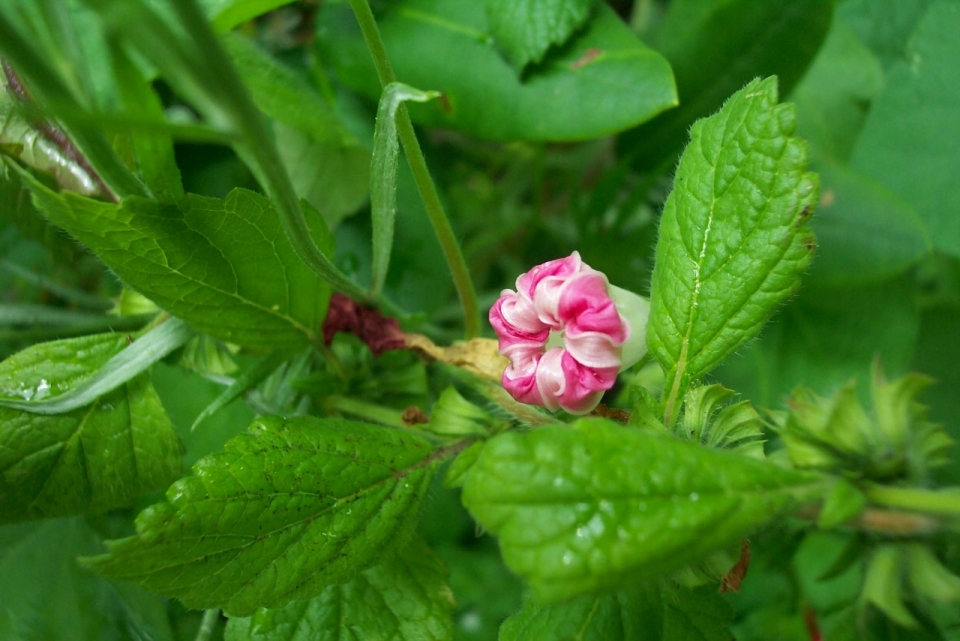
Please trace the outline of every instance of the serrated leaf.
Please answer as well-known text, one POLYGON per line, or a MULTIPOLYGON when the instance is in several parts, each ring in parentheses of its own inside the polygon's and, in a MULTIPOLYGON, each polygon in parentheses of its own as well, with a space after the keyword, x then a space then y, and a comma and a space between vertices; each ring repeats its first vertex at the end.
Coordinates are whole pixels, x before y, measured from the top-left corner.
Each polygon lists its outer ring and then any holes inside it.
POLYGON ((81 519, 64 519, 11 526, 0 529, 0 623, 0 638, 11 641, 42 639, 54 641, 139 641, 147 639, 154 641, 173 641, 174 637, 163 600, 130 586, 113 585, 86 572, 75 562, 78 555, 96 553, 101 549, 98 535, 81 519))
POLYGON ((487 0, 487 12, 491 33, 499 48, 519 73, 529 64, 541 62, 550 47, 563 44, 586 23, 594 4, 592 0, 487 0))
POLYGON ((655 37, 654 47, 668 59, 676 77, 680 106, 622 135, 618 142, 618 152, 635 160, 635 166, 648 170, 664 169, 681 150, 691 125, 698 119, 714 113, 733 92, 756 77, 778 76, 783 95, 788 95, 817 53, 831 24, 834 0, 725 0, 721 1, 679 0, 671 3, 669 14, 651 35, 655 37))
MULTIPOLYGON (((378 22, 396 76, 407 84, 441 91, 447 99, 409 109, 415 123, 457 130, 490 140, 574 141, 608 135, 647 120, 677 103, 672 71, 664 58, 642 43, 605 3, 597 3, 596 16, 587 22, 586 29, 523 81, 489 43, 489 28, 483 2, 465 2, 461 0, 403 0, 391 4, 391 11, 378 22)), ((317 17, 320 42, 343 82, 375 100, 382 90, 365 43, 351 12, 344 7, 325 6, 317 17)))
POLYGON ((824 477, 788 470, 727 452, 708 449, 676 438, 630 429, 608 421, 585 418, 571 427, 545 427, 526 433, 506 433, 489 440, 466 479, 462 501, 480 525, 499 537, 505 562, 515 572, 529 581, 543 601, 553 601, 668 573, 724 547, 739 543, 748 533, 797 507, 801 502, 822 496, 828 489, 824 477))
MULTIPOLYGON (((86 406, 53 416, 0 407, 0 523, 82 514, 129 506, 141 495, 160 488, 179 477, 181 445, 148 378, 143 374, 86 406)), ((62 393, 86 379, 128 344, 123 334, 103 334, 34 345, 0 363, 0 385, 6 395, 35 398, 62 393)))
POLYGON ((732 638, 729 627, 733 617, 731 609, 713 587, 685 589, 662 580, 605 594, 583 596, 561 604, 545 605, 538 603, 535 598, 527 598, 521 611, 508 619, 501 628, 500 641, 673 641, 680 639, 704 641, 727 641, 732 638))
POLYGON ((393 558, 360 573, 346 584, 327 586, 319 595, 307 601, 295 601, 280 609, 258 609, 251 617, 230 619, 225 632, 225 641, 345 641, 356 639, 366 641, 446 641, 453 638, 452 610, 455 606, 453 595, 446 581, 448 572, 440 559, 422 543, 413 543, 393 558))
POLYGON ((651 295, 652 308, 647 335, 647 346, 667 372, 665 388, 675 400, 691 381, 707 372, 756 335, 778 306, 798 286, 800 276, 809 264, 815 240, 805 224, 817 200, 817 175, 806 172, 807 152, 805 143, 791 136, 796 122, 792 104, 777 105, 777 79, 755 80, 729 99, 718 114, 697 122, 691 130, 691 141, 680 160, 673 191, 667 200, 660 225, 651 295))
POLYGON ((86 560, 90 568, 107 577, 140 583, 150 590, 179 598, 190 608, 220 608, 237 617, 251 614, 259 607, 281 607, 296 599, 311 599, 330 584, 343 582, 376 562, 406 539, 416 522, 419 505, 440 461, 427 440, 411 434, 344 420, 301 417, 285 421, 274 416, 255 420, 249 432, 226 443, 224 453, 208 456, 194 464, 194 475, 182 479, 169 488, 166 502, 149 507, 137 518, 137 535, 107 543, 109 554, 86 560))
POLYGON ((279 218, 269 200, 253 192, 237 188, 223 200, 191 195, 184 197, 177 206, 136 198, 127 198, 119 206, 64 193, 54 193, 24 173, 20 173, 33 194, 36 206, 46 217, 92 249, 126 284, 199 330, 228 342, 259 349, 288 349, 319 340, 319 327, 325 315, 331 289, 300 261, 284 234, 279 218))

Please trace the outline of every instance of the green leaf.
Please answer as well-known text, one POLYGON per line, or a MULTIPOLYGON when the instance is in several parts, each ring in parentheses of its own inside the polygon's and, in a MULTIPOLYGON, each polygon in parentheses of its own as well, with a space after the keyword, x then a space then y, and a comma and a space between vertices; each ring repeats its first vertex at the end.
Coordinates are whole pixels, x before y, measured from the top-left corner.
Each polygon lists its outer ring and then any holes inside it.
POLYGON ((662 581, 604 594, 583 596, 561 604, 543 606, 533 598, 526 599, 522 610, 506 621, 501 630, 500 641, 559 641, 573 639, 580 641, 652 641, 686 639, 708 641, 727 641, 732 637, 728 627, 732 620, 730 608, 712 586, 694 590, 681 588, 662 581))
POLYGON ((137 641, 148 639, 155 641, 174 641, 173 632, 162 600, 130 586, 116 586, 95 577, 77 565, 76 556, 100 552, 99 536, 80 518, 18 525, 0 529, 0 574, 4 579, 0 584, 0 638, 13 641, 32 639, 87 641, 137 641))
POLYGON ((291 3, 295 0, 199 0, 200 5, 206 15, 210 18, 215 29, 220 32, 226 32, 246 22, 280 7, 291 3))
POLYGON ((797 133, 810 142, 812 159, 845 162, 850 156, 873 101, 882 91, 884 80, 883 69, 876 57, 841 20, 835 20, 820 51, 802 80, 792 92, 791 100, 797 104, 798 120, 797 133))
POLYGON ((454 638, 451 611, 455 606, 454 596, 446 582, 448 572, 440 559, 422 543, 414 543, 389 560, 360 573, 346 584, 326 586, 319 595, 307 601, 295 601, 280 609, 259 609, 251 617, 230 619, 225 634, 225 641, 312 641, 319 638, 331 641, 362 639, 366 641, 442 641, 454 638))
POLYGON ((256 362, 237 376, 212 402, 197 415, 192 424, 190 430, 195 430, 201 423, 237 398, 263 381, 286 360, 285 355, 278 352, 272 352, 256 362))
POLYGON ((804 281, 806 285, 822 287, 846 287, 881 282, 902 273, 932 251, 932 244, 926 226, 914 208, 880 183, 842 165, 831 165, 819 167, 822 194, 817 215, 810 223, 818 241, 818 252, 811 271, 804 281))
POLYGON ((348 132, 329 104, 298 74, 278 61, 247 38, 236 33, 228 33, 221 37, 221 42, 258 108, 271 119, 279 153, 297 195, 305 199, 320 212, 328 225, 333 226, 360 207, 367 198, 369 187, 370 151, 360 145, 358 140, 348 132))
POLYGON ((326 313, 331 289, 300 261, 283 232, 278 216, 269 200, 253 192, 236 188, 223 201, 194 195, 185 196, 177 206, 128 197, 120 206, 95 201, 67 193, 56 194, 22 173, 34 196, 35 205, 48 219, 87 245, 129 286, 199 330, 226 341, 254 348, 292 348, 319 340, 319 327, 326 313))
POLYGON ((466 479, 462 501, 480 525, 499 537, 505 562, 515 572, 529 581, 543 601, 554 601, 671 572, 724 547, 740 542, 748 533, 827 491, 824 477, 780 468, 727 452, 709 449, 670 437, 629 429, 608 421, 587 418, 570 427, 545 427, 526 433, 505 433, 489 441, 466 479))
POLYGON ((277 608, 297 599, 309 599, 320 594, 327 585, 348 581, 358 571, 371 566, 405 540, 416 522, 417 509, 441 459, 426 440, 412 434, 341 420, 304 417, 287 420, 266 416, 254 422, 249 432, 227 442, 224 453, 208 456, 194 464, 194 476, 183 478, 168 489, 167 502, 151 506, 137 518, 137 536, 106 543, 110 554, 86 560, 89 566, 103 576, 140 583, 153 592, 178 597, 190 608, 221 608, 235 616, 251 615, 258 607, 277 608))
MULTIPOLYGON (((180 443, 148 378, 140 375, 87 406, 54 416, 49 416, 0 407, 0 523, 103 511, 131 505, 137 497, 171 483, 180 473, 180 443)), ((123 334, 103 334, 40 344, 23 351, 0 363, 0 387, 5 395, 31 399, 63 393, 86 380, 128 344, 123 334)))
POLYGON ((394 81, 385 87, 379 104, 373 141, 373 150, 371 168, 371 212, 373 228, 372 279, 371 293, 375 296, 381 291, 387 275, 394 236, 394 226, 396 215, 396 202, 399 143, 397 131, 397 111, 404 101, 427 102, 439 96, 437 91, 423 91, 394 81))
POLYGON ((592 0, 488 0, 487 13, 491 32, 498 46, 519 73, 530 63, 540 63, 550 47, 564 43, 587 22, 594 4, 592 0))
MULTIPOLYGON (((60 414, 86 406, 142 373, 166 355, 183 345, 194 334, 181 320, 170 319, 115 354, 100 366, 87 370, 87 375, 82 378, 66 383, 60 388, 53 388, 48 384, 41 393, 24 384, 21 378, 23 367, 34 367, 48 357, 70 360, 74 342, 63 341, 38 345, 10 358, 0 366, 0 387, 0 406, 45 415, 60 414)), ((103 334, 115 339, 120 334, 103 334)), ((73 358, 81 358, 82 352, 73 358)))
MULTIPOLYGON (((168 132, 136 130, 131 129, 130 136, 139 172, 144 182, 151 190, 157 199, 167 202, 176 202, 184 195, 179 168, 174 157, 173 139, 168 132)), ((124 112, 136 114, 163 123, 166 119, 162 102, 131 58, 118 42, 110 41, 110 59, 117 89, 124 112)))
POLYGON ((796 121, 792 104, 777 105, 777 79, 755 80, 729 99, 719 113, 693 125, 690 142, 682 157, 661 219, 651 294, 652 307, 647 336, 648 348, 666 370, 667 424, 672 422, 675 401, 691 380, 709 371, 757 334, 779 304, 799 286, 799 277, 809 264, 815 240, 805 224, 817 200, 817 176, 806 172, 807 152, 805 143, 791 136, 796 121))
POLYGON ((954 256, 960 256, 960 230, 953 213, 960 208, 960 193, 955 187, 956 150, 960 142, 960 122, 954 115, 960 108, 960 73, 952 61, 960 57, 960 41, 954 36, 960 29, 960 14, 954 2, 941 1, 933 3, 916 28, 908 46, 907 57, 890 68, 884 92, 874 104, 853 154, 851 166, 886 186, 915 207, 926 224, 935 248, 954 256))
POLYGON ((856 33, 859 37, 878 57, 886 68, 907 57, 907 42, 915 27, 934 0, 915 0, 905 3, 898 0, 843 0, 837 8, 837 16, 856 33))
MULTIPOLYGON (((886 372, 892 376, 904 373, 910 366, 920 323, 912 281, 906 277, 868 286, 811 290, 803 288, 799 296, 787 304, 766 328, 760 338, 741 350, 737 358, 728 360, 716 374, 725 386, 738 390, 760 407, 780 407, 783 398, 802 383, 818 393, 828 394, 852 378, 867 376, 874 359, 880 354, 886 372)), ((948 339, 939 338, 936 349, 943 349, 948 339)), ((948 422, 953 420, 951 414, 940 414, 948 422)))
POLYGON ((825 529, 835 528, 859 516, 866 506, 867 501, 865 495, 853 485, 846 481, 839 481, 827 496, 817 521, 819 527, 825 529))
MULTIPOLYGON (((677 103, 672 74, 666 60, 640 42, 609 8, 601 5, 585 31, 523 81, 488 43, 488 26, 483 2, 463 2, 459 0, 405 0, 391 4, 391 11, 379 24, 389 57, 400 81, 414 86, 431 88, 442 92, 446 100, 410 109, 411 117, 420 124, 459 130, 483 138, 495 140, 581 140, 607 135, 640 123, 677 103)), ((334 62, 341 80, 375 100, 380 96, 380 86, 368 52, 352 14, 344 7, 324 7, 318 18, 320 38, 327 58, 334 62)))
POLYGON ((676 77, 680 106, 623 135, 618 143, 618 150, 644 169, 655 169, 669 163, 683 147, 690 127, 696 120, 714 113, 729 96, 756 77, 778 76, 782 94, 787 95, 803 74, 821 46, 831 23, 834 0, 726 0, 715 2, 699 0, 679 0, 672 3, 670 13, 657 31, 655 46, 669 61, 676 77))

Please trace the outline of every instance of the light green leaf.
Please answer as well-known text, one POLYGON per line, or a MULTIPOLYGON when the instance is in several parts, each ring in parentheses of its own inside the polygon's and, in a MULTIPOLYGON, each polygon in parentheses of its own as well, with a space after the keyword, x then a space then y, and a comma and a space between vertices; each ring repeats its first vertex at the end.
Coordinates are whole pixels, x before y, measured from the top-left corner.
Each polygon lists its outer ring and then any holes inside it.
POLYGON ((666 370, 667 407, 665 412, 668 426, 675 417, 673 404, 691 380, 709 371, 758 333, 780 303, 797 288, 801 274, 809 264, 816 241, 805 224, 817 200, 817 175, 806 172, 807 150, 804 142, 792 137, 796 118, 792 104, 778 105, 776 78, 753 81, 728 100, 719 113, 696 123, 691 130, 691 141, 682 157, 660 223, 651 296, 652 307, 647 336, 648 348, 666 370))
POLYGON ((656 39, 653 44, 669 61, 676 77, 680 106, 623 135, 617 143, 620 153, 633 159, 636 166, 647 170, 665 169, 682 149, 690 127, 696 120, 714 113, 730 95, 756 77, 778 76, 782 95, 788 95, 817 53, 831 24, 834 0, 717 0, 678 0, 670 4, 670 13, 653 34, 656 39))
POLYGON ((278 215, 268 200, 253 192, 236 188, 224 201, 188 194, 177 206, 136 198, 126 199, 120 206, 95 201, 67 193, 53 193, 23 172, 24 180, 33 193, 35 204, 49 220, 88 246, 129 286, 199 330, 226 341, 254 348, 293 348, 317 340, 330 295, 330 288, 299 260, 283 232, 278 215))
POLYGON ((822 476, 792 471, 724 451, 713 450, 670 437, 630 429, 609 421, 587 418, 570 427, 545 427, 526 433, 505 433, 489 441, 466 479, 462 501, 480 525, 499 537, 502 552, 508 567, 531 583, 540 598, 548 602, 650 578, 679 569, 718 549, 740 542, 749 532, 791 511, 804 501, 822 497, 830 485, 822 476))
POLYGON ((100 552, 99 536, 80 518, 18 525, 0 529, 0 596, 0 638, 11 641, 42 639, 54 641, 143 641, 173 641, 174 637, 163 600, 130 586, 113 585, 94 576, 77 565, 76 556, 100 552))
POLYGON ((214 28, 220 32, 226 32, 246 22, 280 7, 291 3, 295 0, 198 0, 204 12, 212 21, 214 28))
POLYGON ((674 641, 678 640, 727 641, 732 638, 729 627, 733 617, 730 608, 713 586, 691 590, 660 581, 603 594, 583 596, 557 605, 542 605, 533 597, 526 599, 522 610, 506 621, 501 629, 500 641, 674 641))
POLYGON ((487 0, 487 12, 491 32, 498 46, 519 73, 529 64, 541 62, 549 49, 553 46, 563 44, 587 22, 594 4, 593 0, 487 0))
POLYGON ((358 639, 365 641, 446 641, 453 638, 451 611, 455 606, 453 594, 446 582, 448 572, 440 559, 422 543, 413 543, 393 558, 360 573, 346 584, 327 586, 319 595, 307 601, 295 601, 280 609, 258 609, 251 617, 230 619, 225 634, 225 641, 344 641, 358 639))
MULTIPOLYGON (((523 81, 490 44, 484 2, 464 2, 460 0, 405 0, 392 3, 391 11, 379 24, 389 57, 399 79, 409 85, 441 90, 446 100, 410 108, 411 117, 420 124, 459 130, 485 139, 554 141, 588 139, 610 134, 640 123, 677 103, 672 74, 664 58, 643 44, 608 6, 600 5, 585 31, 523 81)), ((353 15, 346 7, 324 7, 318 16, 319 34, 326 55, 336 66, 341 81, 375 99, 380 97, 380 86, 368 52, 353 15)))
POLYGON ((827 496, 817 521, 819 527, 825 529, 835 528, 859 516, 866 506, 867 500, 864 494, 849 482, 842 480, 836 484, 827 496))
MULTIPOLYGON (((184 345, 193 333, 181 320, 173 318, 165 322, 115 354, 100 366, 88 370, 83 378, 62 384, 62 388, 52 388, 48 383, 41 392, 24 384, 21 378, 23 371, 19 368, 30 367, 48 357, 70 359, 70 352, 74 344, 71 340, 37 345, 12 357, 0 365, 0 406, 45 415, 60 414, 86 406, 147 370, 152 365, 174 350, 184 345)), ((120 334, 103 334, 115 339, 120 334)), ((79 349, 84 349, 83 344, 79 343, 79 349)))
POLYGON ((837 17, 852 29, 858 36, 882 61, 884 68, 888 68, 894 63, 906 58, 908 39, 928 8, 933 4, 934 0, 913 0, 909 3, 898 0, 845 0, 837 6, 837 17))
POLYGON ((884 93, 874 103, 851 160, 851 167, 887 186, 906 201, 914 205, 926 224, 935 248, 955 256, 960 256, 960 227, 956 223, 955 211, 960 210, 960 192, 955 188, 957 149, 960 144, 960 121, 956 116, 960 108, 960 69, 952 62, 960 57, 960 39, 956 38, 960 25, 960 7, 956 2, 940 1, 933 3, 918 25, 908 45, 907 57, 890 67, 884 93))
POLYGON ((221 608, 235 616, 251 615, 258 607, 280 608, 293 600, 314 598, 328 585, 349 580, 357 571, 370 567, 406 539, 416 522, 419 505, 441 459, 426 440, 411 434, 349 421, 303 417, 284 421, 273 416, 256 420, 247 434, 236 436, 225 445, 225 453, 208 456, 194 464, 194 475, 181 479, 167 491, 168 502, 149 507, 137 518, 137 536, 106 543, 110 554, 86 560, 90 568, 107 577, 140 583, 152 591, 179 598, 190 608, 221 608))
POLYGON ((372 279, 371 293, 375 296, 379 294, 386 280, 394 236, 394 226, 396 215, 396 202, 399 143, 396 118, 397 111, 404 101, 426 102, 440 96, 437 91, 423 91, 394 81, 385 87, 379 104, 373 141, 373 150, 371 168, 371 212, 373 228, 372 279))
POLYGON ((924 222, 913 207, 880 183, 842 165, 829 164, 819 168, 822 195, 817 212, 810 225, 816 234, 818 245, 817 255, 809 275, 805 277, 804 284, 818 287, 846 287, 881 282, 902 273, 932 251, 932 244, 924 222))
MULTIPOLYGON (((54 416, 49 416, 0 407, 0 523, 96 512, 131 505, 137 497, 171 483, 180 473, 180 443, 148 379, 143 374, 84 407, 54 416)), ((34 345, 0 363, 0 387, 5 395, 31 399, 64 393, 87 379, 128 345, 123 334, 103 334, 34 345)))

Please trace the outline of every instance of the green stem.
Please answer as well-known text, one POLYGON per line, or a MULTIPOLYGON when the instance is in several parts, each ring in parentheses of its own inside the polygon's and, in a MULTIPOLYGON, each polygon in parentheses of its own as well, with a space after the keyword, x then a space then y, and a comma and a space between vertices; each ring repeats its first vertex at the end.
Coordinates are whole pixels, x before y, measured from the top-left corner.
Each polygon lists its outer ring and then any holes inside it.
POLYGON ((403 421, 399 411, 370 404, 366 402, 342 396, 332 396, 325 399, 324 404, 327 409, 344 413, 363 419, 392 427, 404 429, 410 429, 403 421))
POLYGON ((63 300, 91 310, 104 311, 109 309, 114 305, 111 301, 75 288, 62 285, 40 274, 34 272, 6 259, 0 259, 0 268, 21 279, 38 287, 46 290, 63 300))
POLYGON ((883 507, 955 517, 960 517, 960 488, 951 488, 944 490, 929 490, 917 488, 908 488, 874 485, 863 488, 866 497, 872 504, 883 507))
POLYGON ((210 609, 205 611, 199 628, 194 641, 209 641, 219 619, 220 613, 220 609, 210 609))
MULTIPOLYGON (((397 113, 397 128, 406 156, 428 216, 434 228, 450 270, 464 311, 466 339, 480 335, 480 318, 475 289, 461 248, 444 210, 434 183, 431 177, 406 107, 402 104, 397 113)), ((377 71, 381 86, 385 87, 396 80, 374 17, 367 0, 349 0, 357 19, 377 71)))

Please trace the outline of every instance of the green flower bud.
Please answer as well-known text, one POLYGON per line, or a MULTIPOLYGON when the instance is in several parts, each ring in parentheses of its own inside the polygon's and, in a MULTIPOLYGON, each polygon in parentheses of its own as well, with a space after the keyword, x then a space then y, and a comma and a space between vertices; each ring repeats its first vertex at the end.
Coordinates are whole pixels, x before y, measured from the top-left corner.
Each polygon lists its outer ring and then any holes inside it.
POLYGON ((493 419, 487 412, 467 400, 452 386, 444 390, 432 409, 430 420, 427 426, 430 431, 445 436, 488 435, 488 427, 493 419))

